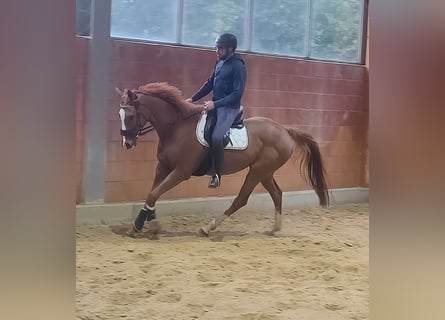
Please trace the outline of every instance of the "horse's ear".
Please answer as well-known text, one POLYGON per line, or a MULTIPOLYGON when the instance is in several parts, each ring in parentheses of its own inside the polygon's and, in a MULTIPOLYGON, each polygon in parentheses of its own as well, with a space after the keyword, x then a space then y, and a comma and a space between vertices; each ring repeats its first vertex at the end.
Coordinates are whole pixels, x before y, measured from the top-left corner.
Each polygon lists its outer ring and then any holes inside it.
POLYGON ((122 97, 123 95, 123 91, 117 87, 115 87, 115 91, 122 97))
POLYGON ((129 99, 131 100, 129 101, 133 101, 137 100, 137 95, 133 92, 131 90, 127 90, 127 94, 129 99))

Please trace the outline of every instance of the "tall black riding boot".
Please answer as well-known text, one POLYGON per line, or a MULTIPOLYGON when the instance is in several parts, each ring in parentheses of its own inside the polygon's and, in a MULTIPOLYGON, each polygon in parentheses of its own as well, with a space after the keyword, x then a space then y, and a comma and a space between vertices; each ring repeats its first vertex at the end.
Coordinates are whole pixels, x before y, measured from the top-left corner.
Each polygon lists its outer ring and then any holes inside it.
POLYGON ((216 188, 220 187, 221 179, 221 171, 224 148, 221 141, 221 144, 214 144, 212 148, 212 157, 213 163, 214 173, 209 183, 209 188, 216 188))

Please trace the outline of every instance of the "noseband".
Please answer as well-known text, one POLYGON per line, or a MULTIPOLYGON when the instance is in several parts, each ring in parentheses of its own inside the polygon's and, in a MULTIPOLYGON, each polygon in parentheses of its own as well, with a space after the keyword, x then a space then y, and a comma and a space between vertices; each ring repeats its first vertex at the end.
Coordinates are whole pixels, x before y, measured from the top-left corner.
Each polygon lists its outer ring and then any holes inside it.
POLYGON ((146 126, 137 130, 138 131, 130 130, 120 130, 122 136, 126 137, 127 138, 131 138, 133 139, 146 134, 154 129, 152 125, 150 124, 146 126))

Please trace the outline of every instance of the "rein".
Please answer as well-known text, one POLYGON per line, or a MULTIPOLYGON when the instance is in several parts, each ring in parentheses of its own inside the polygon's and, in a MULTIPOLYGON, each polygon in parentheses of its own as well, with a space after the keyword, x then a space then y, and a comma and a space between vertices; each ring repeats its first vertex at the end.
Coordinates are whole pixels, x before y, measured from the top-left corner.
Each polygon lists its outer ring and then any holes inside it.
MULTIPOLYGON (((127 137, 136 138, 138 137, 146 134, 154 129, 153 125, 150 122, 149 124, 140 128, 136 130, 122 130, 121 128, 121 135, 127 137)), ((150 95, 149 93, 142 91, 138 90, 134 90, 136 91, 132 91, 136 94, 136 99, 133 99, 133 105, 136 109, 138 113, 138 117, 140 120, 139 109, 140 103, 139 99, 138 94, 145 95, 150 95)), ((190 118, 192 116, 196 114, 201 113, 201 109, 197 109, 197 110, 187 115, 184 119, 190 118)))
POLYGON ((138 137, 146 134, 154 129, 155 128, 151 125, 153 124, 150 124, 146 126, 137 130, 135 135, 134 132, 133 132, 129 130, 120 130, 122 136, 131 137, 138 137))
POLYGON ((150 124, 138 130, 137 135, 137 136, 141 136, 144 135, 149 132, 153 130, 154 128, 152 124, 150 124))
MULTIPOLYGON (((146 134, 154 129, 153 125, 150 122, 148 125, 139 129, 138 130, 136 136, 137 137, 141 136, 146 134)), ((135 101, 135 103, 137 103, 136 109, 138 108, 140 104, 139 100, 139 96, 135 101)), ((136 91, 136 93, 140 93, 142 92, 136 91)))

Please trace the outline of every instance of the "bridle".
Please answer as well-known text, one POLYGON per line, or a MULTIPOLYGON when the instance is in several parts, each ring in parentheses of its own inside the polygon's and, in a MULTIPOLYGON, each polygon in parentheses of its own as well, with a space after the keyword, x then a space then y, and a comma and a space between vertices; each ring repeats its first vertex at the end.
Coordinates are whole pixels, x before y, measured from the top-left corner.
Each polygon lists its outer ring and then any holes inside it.
POLYGON ((138 137, 146 134, 154 129, 152 125, 150 124, 142 128, 141 128, 134 132, 133 130, 122 130, 121 128, 121 135, 125 137, 125 138, 129 138, 134 139, 138 137))
POLYGON ((120 107, 125 110, 125 108, 132 107, 134 107, 136 111, 136 128, 135 128, 128 130, 120 130, 121 135, 126 138, 129 138, 134 140, 138 137, 146 134, 154 129, 154 128, 151 123, 147 122, 149 124, 145 126, 142 126, 141 123, 140 114, 138 108, 140 104, 138 99, 137 99, 133 101, 134 104, 130 106, 121 104, 120 107))
MULTIPOLYGON (((133 139, 146 134, 154 129, 150 122, 149 124, 142 128, 140 128, 136 130, 120 130, 121 135, 127 138, 129 138, 133 139)), ((139 120, 138 123, 140 122, 139 120)))

